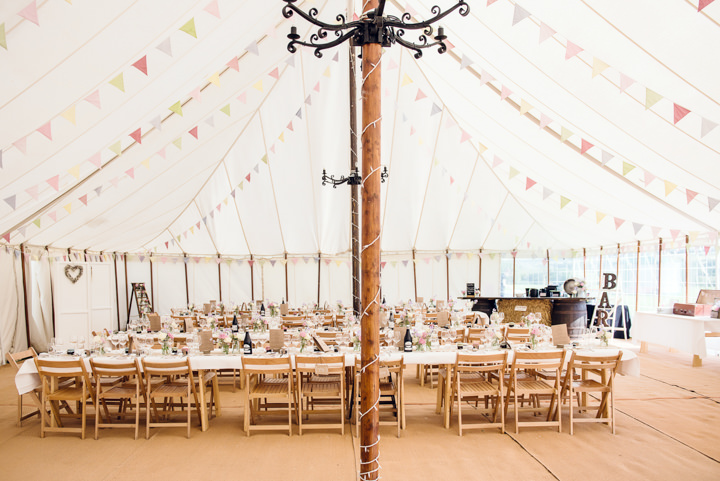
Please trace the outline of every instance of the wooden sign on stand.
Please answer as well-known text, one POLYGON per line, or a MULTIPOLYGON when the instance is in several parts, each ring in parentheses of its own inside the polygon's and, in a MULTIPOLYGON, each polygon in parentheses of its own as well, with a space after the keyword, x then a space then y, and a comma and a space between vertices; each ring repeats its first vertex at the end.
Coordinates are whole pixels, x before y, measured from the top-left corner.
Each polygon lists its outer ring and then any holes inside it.
POLYGON ((593 313, 591 321, 591 326, 601 327, 607 331, 613 332, 613 338, 615 330, 620 330, 624 332, 625 339, 628 339, 624 310, 622 303, 622 295, 617 280, 617 275, 613 273, 603 273, 603 285, 600 291, 601 295, 600 300, 593 313), (618 312, 621 320, 620 325, 616 325, 616 319, 618 312), (613 296, 612 303, 610 301, 610 296, 613 296))

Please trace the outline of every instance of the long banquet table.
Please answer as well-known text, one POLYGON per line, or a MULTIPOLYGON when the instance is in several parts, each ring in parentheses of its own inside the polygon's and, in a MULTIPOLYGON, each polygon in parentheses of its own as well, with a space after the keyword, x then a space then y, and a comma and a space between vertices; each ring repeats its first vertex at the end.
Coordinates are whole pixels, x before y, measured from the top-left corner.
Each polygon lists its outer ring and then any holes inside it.
MULTIPOLYGON (((380 358, 389 360, 403 358, 405 364, 430 365, 441 365, 449 369, 455 363, 458 350, 453 346, 426 351, 415 351, 407 353, 388 348, 382 348, 380 358)), ((243 369, 242 363, 243 355, 213 353, 208 355, 189 355, 191 368, 198 371, 198 378, 202 379, 205 371, 228 369, 243 369)), ((639 360, 636 354, 631 350, 612 346, 605 347, 578 348, 576 352, 581 352, 585 355, 594 355, 601 356, 608 355, 622 351, 623 355, 617 371, 620 375, 639 376, 640 372, 639 360)), ((20 368, 15 378, 15 383, 19 394, 26 394, 41 386, 41 381, 34 362, 25 362, 20 368)), ((208 429, 207 413, 205 409, 204 390, 198 392, 200 396, 202 432, 208 429)), ((350 367, 354 365, 359 352, 345 349, 344 353, 346 366, 350 367)), ((107 359, 127 360, 128 356, 117 354, 103 356, 107 359)), ((461 351, 480 355, 484 353, 500 352, 497 350, 480 350, 475 351, 471 350, 461 351)), ((171 360, 181 356, 158 356, 153 354, 149 357, 171 360)), ((279 357, 278 354, 269 353, 252 355, 259 357, 279 357)), ((72 359, 77 357, 61 355, 52 357, 59 359, 72 359)), ((90 373, 90 357, 84 357, 86 367, 90 373)), ((514 351, 510 348, 508 362, 511 362, 514 351)), ((215 402, 219 405, 220 399, 216 393, 215 402)), ((449 393, 449 386, 446 386, 446 393, 449 393)), ((328 355, 337 355, 337 353, 328 353, 328 355)), ((451 381, 448 375, 446 382, 451 381)), ((568 355, 565 362, 570 361, 568 355)), ((289 355, 294 359, 294 353, 289 355)), ((133 354, 129 358, 136 358, 133 354)))

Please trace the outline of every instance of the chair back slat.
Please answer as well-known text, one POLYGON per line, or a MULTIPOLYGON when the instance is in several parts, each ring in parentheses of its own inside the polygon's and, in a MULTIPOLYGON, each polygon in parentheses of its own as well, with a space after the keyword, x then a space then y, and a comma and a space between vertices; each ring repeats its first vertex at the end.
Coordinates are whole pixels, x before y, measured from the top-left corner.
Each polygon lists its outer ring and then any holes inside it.
POLYGON ((273 373, 291 373, 292 371, 291 361, 289 357, 271 358, 256 358, 243 356, 243 368, 247 374, 262 373, 272 372, 273 373))

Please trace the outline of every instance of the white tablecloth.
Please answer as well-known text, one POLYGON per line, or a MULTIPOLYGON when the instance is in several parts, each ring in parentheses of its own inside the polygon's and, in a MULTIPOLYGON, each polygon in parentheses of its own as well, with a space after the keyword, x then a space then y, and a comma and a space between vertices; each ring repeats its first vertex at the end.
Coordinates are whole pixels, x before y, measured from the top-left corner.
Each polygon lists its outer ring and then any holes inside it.
POLYGON ((633 324, 633 337, 635 341, 647 342, 673 348, 683 352, 687 352, 702 358, 707 356, 705 331, 720 332, 720 320, 707 317, 694 317, 669 314, 663 314, 643 312, 637 312, 633 324))

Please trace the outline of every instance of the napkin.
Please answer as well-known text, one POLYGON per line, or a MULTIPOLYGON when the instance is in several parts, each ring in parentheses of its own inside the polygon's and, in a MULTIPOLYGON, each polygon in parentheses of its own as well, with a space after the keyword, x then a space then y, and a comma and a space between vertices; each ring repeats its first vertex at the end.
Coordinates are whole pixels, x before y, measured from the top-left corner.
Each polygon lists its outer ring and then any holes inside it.
POLYGON ((274 351, 282 349, 284 346, 284 335, 282 329, 269 329, 269 343, 270 349, 274 351))

